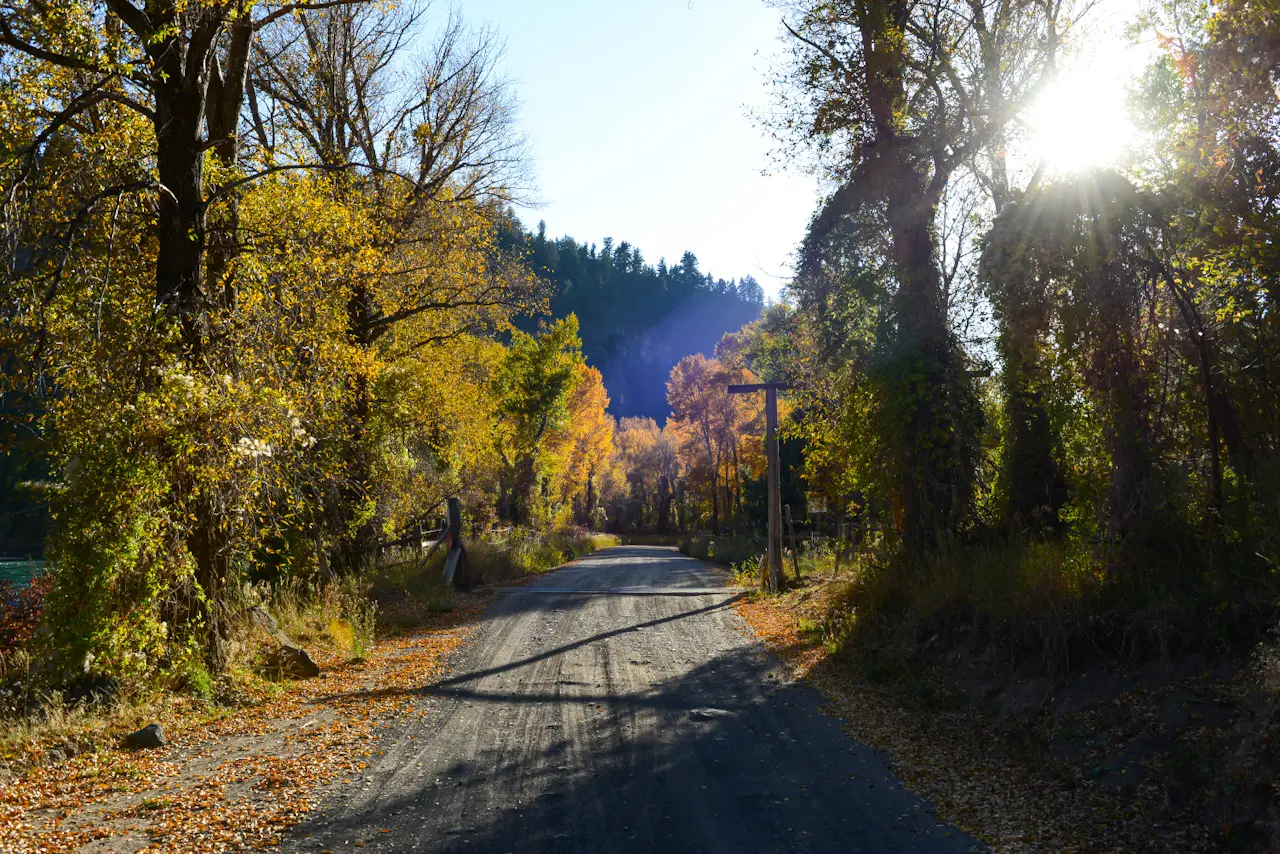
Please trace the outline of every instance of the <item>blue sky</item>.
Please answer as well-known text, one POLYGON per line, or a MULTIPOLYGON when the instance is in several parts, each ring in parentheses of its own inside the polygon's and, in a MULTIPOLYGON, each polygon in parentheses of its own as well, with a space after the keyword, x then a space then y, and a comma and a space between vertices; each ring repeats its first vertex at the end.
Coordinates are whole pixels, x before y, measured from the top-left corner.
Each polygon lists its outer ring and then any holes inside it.
POLYGON ((545 218, 550 233, 597 243, 607 235, 637 245, 652 264, 664 255, 671 262, 687 249, 697 253, 703 270, 727 279, 753 274, 770 293, 776 293, 789 271, 791 253, 801 238, 819 190, 813 177, 779 169, 768 159, 769 142, 747 113, 767 101, 765 78, 770 56, 779 53, 779 14, 759 0, 563 0, 537 4, 524 0, 467 0, 460 8, 467 23, 494 25, 507 43, 506 66, 522 105, 521 126, 531 141, 541 208, 519 212, 529 227, 545 218))

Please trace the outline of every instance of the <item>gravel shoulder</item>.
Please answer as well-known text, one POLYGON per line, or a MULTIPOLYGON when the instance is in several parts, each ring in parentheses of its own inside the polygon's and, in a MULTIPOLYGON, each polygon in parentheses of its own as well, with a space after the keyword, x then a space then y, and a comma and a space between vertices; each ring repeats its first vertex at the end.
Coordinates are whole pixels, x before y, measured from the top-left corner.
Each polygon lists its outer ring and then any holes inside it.
POLYGON ((333 781, 358 781, 384 725, 413 713, 412 698, 423 684, 439 677, 484 608, 484 600, 461 593, 454 597, 454 610, 405 635, 383 641, 367 662, 321 655, 322 677, 285 684, 278 695, 210 716, 183 705, 163 712, 167 746, 149 750, 103 747, 31 769, 0 784, 0 854, 136 854, 143 851, 195 854, 274 849, 283 831, 298 822, 314 805, 314 793, 333 781))
POLYGON ((419 851, 908 852, 964 852, 979 847, 971 837, 935 819, 931 807, 901 787, 883 754, 847 739, 814 688, 792 680, 786 667, 758 641, 736 611, 722 572, 667 548, 631 546, 601 551, 500 596, 448 675, 417 692, 405 713, 379 733, 378 751, 359 779, 329 787, 319 809, 281 843, 283 851, 419 851))

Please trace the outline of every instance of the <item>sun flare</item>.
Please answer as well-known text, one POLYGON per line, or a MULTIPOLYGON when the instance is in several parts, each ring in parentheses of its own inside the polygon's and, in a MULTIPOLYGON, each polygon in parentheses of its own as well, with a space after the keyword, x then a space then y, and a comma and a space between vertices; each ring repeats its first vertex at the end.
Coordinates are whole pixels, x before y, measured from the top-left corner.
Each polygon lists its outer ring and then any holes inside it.
POLYGON ((1128 115, 1123 80, 1112 62, 1094 62, 1063 73, 1047 88, 1029 113, 1030 153, 1037 163, 1043 162, 1051 172, 1072 172, 1118 164, 1135 141, 1136 131, 1128 115))
POLYGON ((1037 165, 1042 164, 1052 173, 1067 173, 1100 167, 1122 165, 1127 155, 1139 142, 1139 134, 1129 114, 1128 83, 1136 79, 1151 60, 1152 43, 1136 43, 1124 33, 1124 26, 1136 10, 1134 0, 1117 0, 1116 4, 1095 21, 1089 36, 1072 55, 1063 58, 1055 78, 1032 106, 1026 118, 1027 153, 1037 165))

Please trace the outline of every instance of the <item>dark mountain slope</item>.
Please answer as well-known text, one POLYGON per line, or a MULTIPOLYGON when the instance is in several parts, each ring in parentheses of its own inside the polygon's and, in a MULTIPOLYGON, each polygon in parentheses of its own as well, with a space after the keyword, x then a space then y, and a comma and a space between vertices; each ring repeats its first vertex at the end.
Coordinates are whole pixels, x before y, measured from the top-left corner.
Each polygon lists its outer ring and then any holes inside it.
MULTIPOLYGON (((611 411, 618 417, 647 416, 663 422, 667 416, 666 383, 671 369, 682 357, 699 351, 710 355, 721 336, 759 318, 763 307, 764 291, 750 275, 736 281, 715 278, 699 270, 696 256, 686 251, 677 265, 668 267, 664 258, 655 266, 648 264, 639 250, 606 237, 602 246, 580 244, 570 237, 548 240, 543 223, 535 234, 512 229, 503 236, 505 244, 523 251, 531 267, 552 284, 551 313, 558 318, 574 313, 579 318, 584 352, 589 362, 600 369, 611 398, 611 411)), ((537 318, 524 318, 521 326, 536 327, 537 318)))

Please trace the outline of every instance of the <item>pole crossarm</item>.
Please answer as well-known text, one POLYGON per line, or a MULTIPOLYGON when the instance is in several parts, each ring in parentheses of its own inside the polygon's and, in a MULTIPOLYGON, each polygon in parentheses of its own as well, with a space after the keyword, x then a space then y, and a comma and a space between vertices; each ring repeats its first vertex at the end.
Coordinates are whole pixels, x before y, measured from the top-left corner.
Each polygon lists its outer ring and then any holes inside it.
POLYGON ((761 391, 781 391, 790 390, 792 387, 790 383, 780 382, 775 382, 771 383, 743 384, 728 385, 728 393, 733 394, 746 394, 761 391))

